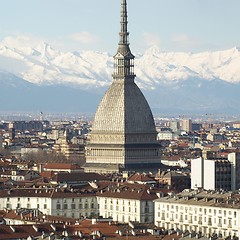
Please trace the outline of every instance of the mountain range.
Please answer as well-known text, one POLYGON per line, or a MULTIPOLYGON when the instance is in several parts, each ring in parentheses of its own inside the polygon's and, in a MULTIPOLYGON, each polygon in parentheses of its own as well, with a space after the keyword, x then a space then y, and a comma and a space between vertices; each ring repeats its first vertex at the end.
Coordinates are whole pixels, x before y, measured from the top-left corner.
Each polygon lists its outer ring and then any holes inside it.
MULTIPOLYGON (((41 42, 34 46, 12 43, 0 42, 0 80, 1 96, 0 111, 6 110, 17 111, 40 111, 63 112, 94 112, 101 98, 112 80, 113 64, 113 59, 111 54, 91 51, 64 52, 55 50, 45 42, 41 42)), ((143 53, 135 53, 135 72, 137 76, 136 81, 146 97, 154 113, 173 113, 177 114, 194 113, 219 113, 236 114, 240 113, 239 105, 240 99, 240 49, 236 47, 227 50, 212 52, 193 53, 177 52, 163 52, 157 47, 150 47, 143 53)))

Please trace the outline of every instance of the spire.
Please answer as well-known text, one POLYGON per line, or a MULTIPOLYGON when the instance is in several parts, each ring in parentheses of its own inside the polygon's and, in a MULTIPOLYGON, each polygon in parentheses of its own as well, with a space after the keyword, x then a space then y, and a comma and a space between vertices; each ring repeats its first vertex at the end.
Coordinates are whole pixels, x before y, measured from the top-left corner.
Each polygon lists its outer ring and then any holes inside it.
POLYGON ((127 18, 127 5, 126 0, 122 0, 121 11, 121 32, 119 33, 120 37, 119 45, 129 45, 128 40, 129 32, 127 30, 127 23, 128 25, 127 18))
POLYGON ((127 23, 128 25, 127 16, 127 4, 126 0, 122 0, 121 7, 121 30, 119 33, 120 38, 119 41, 117 54, 114 57, 114 71, 113 78, 116 79, 126 79, 126 78, 134 80, 135 76, 134 71, 134 56, 131 52, 130 48, 129 47, 129 43, 128 36, 129 38, 129 33, 127 30, 127 23))

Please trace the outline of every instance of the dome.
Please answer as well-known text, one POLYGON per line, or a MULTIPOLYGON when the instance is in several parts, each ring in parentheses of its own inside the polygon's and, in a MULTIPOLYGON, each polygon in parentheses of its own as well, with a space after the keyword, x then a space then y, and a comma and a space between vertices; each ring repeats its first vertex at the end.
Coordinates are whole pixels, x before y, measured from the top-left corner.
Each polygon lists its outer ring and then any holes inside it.
POLYGON ((143 94, 134 81, 129 81, 123 80, 119 81, 115 80, 105 94, 96 112, 92 130, 92 134, 101 132, 108 133, 139 134, 156 133, 155 126, 151 110, 143 94))

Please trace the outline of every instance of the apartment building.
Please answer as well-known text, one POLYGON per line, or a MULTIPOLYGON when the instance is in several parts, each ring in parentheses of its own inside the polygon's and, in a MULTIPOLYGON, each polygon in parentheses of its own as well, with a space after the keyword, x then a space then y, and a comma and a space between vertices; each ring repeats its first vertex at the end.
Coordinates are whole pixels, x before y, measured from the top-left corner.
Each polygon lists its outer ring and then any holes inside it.
POLYGON ((99 215, 105 218, 112 217, 113 221, 126 222, 133 221, 137 221, 141 223, 150 222, 154 222, 154 207, 153 200, 157 198, 157 194, 151 188, 151 187, 144 184, 121 184, 117 185, 109 186, 108 188, 101 191, 97 194, 97 200, 99 207, 99 215))
POLYGON ((223 189, 228 191, 240 189, 240 167, 239 169, 240 162, 240 153, 232 153, 228 154, 228 159, 203 159, 202 157, 195 159, 191 160, 191 189, 198 188, 203 188, 207 190, 218 190, 223 189))
POLYGON ((215 236, 224 238, 229 237, 239 237, 240 231, 240 208, 239 193, 234 194, 229 192, 203 191, 191 190, 184 190, 182 193, 166 197, 160 198, 155 200, 155 225, 169 230, 171 229, 191 232, 197 234, 198 237, 204 236, 208 237, 215 236))
POLYGON ((33 209, 37 209, 43 213, 48 215, 69 217, 73 218, 90 217, 94 216, 98 214, 98 208, 94 191, 87 190, 81 193, 72 191, 66 188, 40 188, 36 189, 22 188, 24 189, 16 188, 18 189, 6 190, 2 190, 0 198, 0 209, 17 209, 22 208, 33 209))

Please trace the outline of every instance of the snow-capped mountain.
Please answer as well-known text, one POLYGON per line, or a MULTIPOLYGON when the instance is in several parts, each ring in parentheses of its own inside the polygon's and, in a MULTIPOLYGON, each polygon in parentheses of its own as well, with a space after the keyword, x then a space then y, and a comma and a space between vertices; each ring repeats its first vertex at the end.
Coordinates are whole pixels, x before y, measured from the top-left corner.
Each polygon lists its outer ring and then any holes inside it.
MULTIPOLYGON (((90 51, 74 52, 63 52, 54 50, 51 46, 44 42, 41 42, 34 46, 22 46, 12 42, 5 41, 0 43, 0 68, 12 73, 30 82, 40 85, 59 84, 73 84, 80 85, 84 88, 98 87, 110 85, 111 79, 111 74, 113 70, 113 59, 110 54, 90 51)), ((209 80, 216 79, 220 79, 227 82, 236 83, 240 82, 240 51, 237 47, 223 51, 196 53, 166 52, 162 52, 156 47, 152 47, 142 54, 136 54, 135 69, 137 80, 142 88, 151 89, 156 88, 158 84, 170 84, 175 81, 182 81, 191 78, 200 78, 209 80)))
MULTIPOLYGON (((231 109, 231 112, 238 111, 238 104, 240 98, 238 93, 240 89, 240 51, 237 47, 223 51, 195 53, 173 52, 162 52, 156 47, 151 47, 142 54, 136 54, 135 63, 135 72, 137 76, 136 81, 147 97, 151 107, 165 111, 171 110, 176 111, 213 111, 217 108, 226 112, 231 109)), ((59 89, 59 94, 71 94, 65 89, 70 89, 72 96, 78 95, 80 90, 82 91, 80 95, 84 96, 88 99, 92 98, 87 92, 98 92, 102 93, 112 81, 111 75, 113 71, 113 59, 111 54, 90 51, 72 52, 65 52, 54 50, 51 46, 44 42, 24 43, 19 44, 18 39, 9 39, 0 42, 0 86, 3 90, 3 84, 9 84, 13 87, 21 83, 25 86, 24 91, 28 88, 44 91, 51 95, 50 89, 59 89), (15 80, 12 83, 11 78, 15 80)), ((80 96, 74 98, 74 101, 82 102, 80 96)), ((64 99, 67 101, 68 95, 64 99)), ((95 109, 90 109, 90 111, 95 111, 95 109)))

